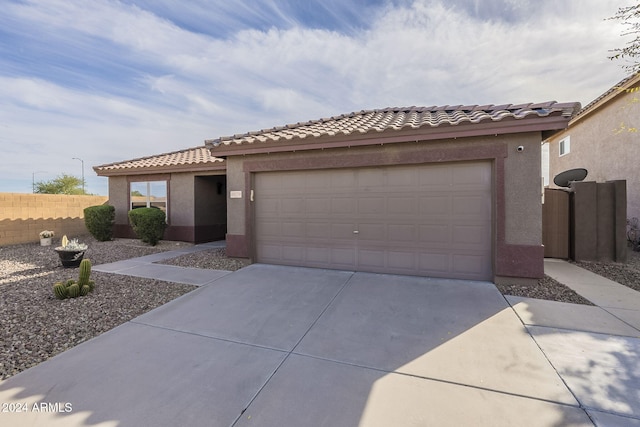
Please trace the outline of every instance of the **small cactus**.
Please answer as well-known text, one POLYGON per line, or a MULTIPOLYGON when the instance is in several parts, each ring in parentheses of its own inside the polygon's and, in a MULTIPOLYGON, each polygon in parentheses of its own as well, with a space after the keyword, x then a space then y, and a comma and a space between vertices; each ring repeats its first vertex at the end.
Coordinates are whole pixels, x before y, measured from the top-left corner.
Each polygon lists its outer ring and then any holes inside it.
POLYGON ((62 247, 66 247, 68 244, 68 239, 66 235, 63 235, 62 239, 61 240, 61 245, 62 247))
POLYGON ((64 282, 57 282, 54 286, 54 293, 56 297, 60 299, 71 298, 75 298, 79 296, 86 296, 88 293, 93 291, 95 287, 95 282, 89 279, 91 270, 91 263, 89 259, 85 259, 80 262, 79 276, 78 281, 71 279, 64 282))
POLYGON ((91 263, 89 259, 84 259, 80 262, 79 271, 79 278, 78 283, 81 288, 85 285, 88 285, 90 275, 91 271, 91 263))
POLYGON ((67 298, 67 289, 64 283, 60 282, 54 284, 53 288, 56 298, 61 299, 61 300, 67 298))
POLYGON ((77 283, 74 283, 74 284, 68 287, 67 292, 69 297, 71 298, 75 298, 79 296, 80 294, 80 288, 77 283))

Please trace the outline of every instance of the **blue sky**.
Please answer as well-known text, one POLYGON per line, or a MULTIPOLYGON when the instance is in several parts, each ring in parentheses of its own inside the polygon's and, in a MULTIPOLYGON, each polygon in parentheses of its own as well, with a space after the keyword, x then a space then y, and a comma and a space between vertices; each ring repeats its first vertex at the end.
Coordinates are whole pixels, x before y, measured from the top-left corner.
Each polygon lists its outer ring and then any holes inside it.
POLYGON ((92 166, 198 146, 208 139, 366 109, 418 105, 496 104, 551 101, 578 101, 585 105, 626 76, 619 63, 607 60, 608 50, 624 45, 620 23, 604 20, 635 1, 614 0, 264 0, 0 0, 0 166, 0 192, 31 192, 33 181, 47 181, 65 172, 80 177, 82 158, 88 192, 107 195, 107 179, 95 176, 92 166))

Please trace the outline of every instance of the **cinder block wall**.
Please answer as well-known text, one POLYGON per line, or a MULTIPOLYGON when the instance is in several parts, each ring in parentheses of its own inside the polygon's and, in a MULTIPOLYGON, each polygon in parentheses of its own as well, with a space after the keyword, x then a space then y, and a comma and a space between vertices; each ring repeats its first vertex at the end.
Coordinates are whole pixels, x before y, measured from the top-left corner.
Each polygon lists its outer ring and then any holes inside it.
POLYGON ((82 196, 8 193, 0 193, 0 246, 39 241, 39 232, 43 230, 53 230, 55 234, 54 242, 59 240, 64 234, 71 238, 82 235, 88 234, 84 224, 84 208, 91 206, 106 204, 109 198, 105 196, 82 196))

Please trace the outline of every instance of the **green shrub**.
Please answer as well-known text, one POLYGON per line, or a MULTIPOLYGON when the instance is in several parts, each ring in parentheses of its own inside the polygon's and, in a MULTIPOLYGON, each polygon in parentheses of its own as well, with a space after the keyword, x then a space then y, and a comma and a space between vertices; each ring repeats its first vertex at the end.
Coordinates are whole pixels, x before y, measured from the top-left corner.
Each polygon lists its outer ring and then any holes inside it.
POLYGON ((143 242, 148 243, 154 246, 162 239, 166 225, 166 218, 165 214, 162 210, 155 208, 138 208, 128 212, 129 219, 134 232, 143 242))
POLYGON ((85 208, 84 211, 84 219, 86 228, 91 234, 95 238, 99 241, 108 241, 112 239, 112 233, 115 220, 115 208, 110 205, 99 205, 85 208))

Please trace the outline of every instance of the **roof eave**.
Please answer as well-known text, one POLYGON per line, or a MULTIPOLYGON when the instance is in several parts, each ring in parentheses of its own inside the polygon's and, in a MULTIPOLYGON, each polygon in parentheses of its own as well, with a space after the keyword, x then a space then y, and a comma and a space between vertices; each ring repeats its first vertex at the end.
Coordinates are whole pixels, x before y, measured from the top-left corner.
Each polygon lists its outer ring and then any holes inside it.
POLYGON ((506 118, 499 121, 489 121, 478 123, 466 123, 453 125, 443 124, 436 127, 424 127, 417 129, 396 131, 390 130, 378 133, 370 132, 362 135, 358 134, 336 136, 287 140, 282 142, 278 141, 260 142, 213 146, 213 140, 206 140, 205 144, 217 158, 238 155, 259 154, 280 152, 335 148, 387 144, 392 143, 439 140, 494 135, 513 134, 517 133, 558 131, 567 128, 570 117, 557 114, 552 114, 545 117, 506 118))
POLYGON ((108 169, 101 170, 99 165, 93 168, 97 175, 106 177, 117 176, 139 175, 143 175, 159 173, 186 173, 193 172, 216 171, 226 171, 226 162, 221 160, 220 162, 210 163, 205 163, 194 165, 166 166, 147 167, 137 168, 130 168, 108 169))

